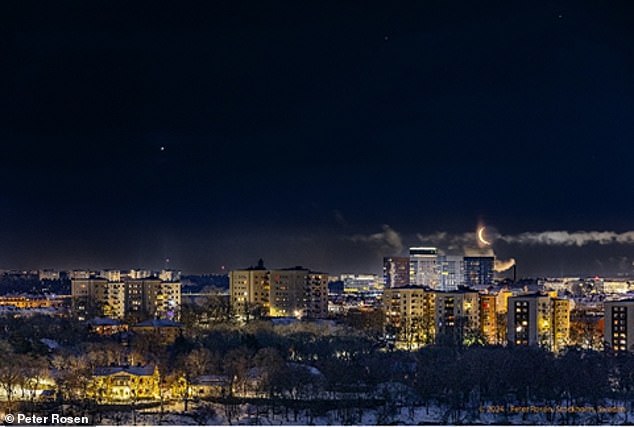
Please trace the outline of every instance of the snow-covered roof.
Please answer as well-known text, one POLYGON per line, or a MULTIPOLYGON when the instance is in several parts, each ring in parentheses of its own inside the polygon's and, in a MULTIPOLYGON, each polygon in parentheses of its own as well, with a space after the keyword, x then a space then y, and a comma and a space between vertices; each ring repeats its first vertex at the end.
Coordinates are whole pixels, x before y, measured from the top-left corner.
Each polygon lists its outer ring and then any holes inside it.
POLYGON ((47 346, 50 350, 54 350, 60 347, 59 343, 56 341, 52 339, 46 338, 41 338, 40 341, 43 344, 47 346))
POLYGON ((229 382, 229 378, 225 375, 203 375, 196 378, 192 381, 192 384, 197 385, 227 385, 229 382))
POLYGON ((155 368, 153 365, 148 365, 144 366, 119 366, 99 367, 95 369, 94 374, 96 376, 108 376, 120 373, 126 373, 137 376, 151 376, 154 374, 155 368))

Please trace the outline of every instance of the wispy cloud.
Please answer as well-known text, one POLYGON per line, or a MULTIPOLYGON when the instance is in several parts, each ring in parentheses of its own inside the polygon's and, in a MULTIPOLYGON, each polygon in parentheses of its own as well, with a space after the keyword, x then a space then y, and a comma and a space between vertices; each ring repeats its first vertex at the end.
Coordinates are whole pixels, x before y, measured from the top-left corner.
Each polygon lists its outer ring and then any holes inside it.
POLYGON ((363 234, 355 234, 348 239, 356 243, 364 243, 374 247, 385 254, 399 254, 403 249, 403 244, 401 235, 387 224, 382 226, 382 231, 377 233, 367 235, 363 234))
MULTIPOLYGON (((620 244, 627 245, 634 244, 634 231, 628 231, 620 233, 613 231, 571 231, 557 231, 527 232, 512 235, 496 234, 492 239, 512 244, 525 245, 564 246, 575 246, 579 247, 591 244, 607 245, 614 244, 620 244)), ((477 239, 474 232, 452 234, 445 232, 436 232, 428 235, 418 234, 417 236, 420 241, 432 244, 445 245, 449 247, 469 246, 475 244, 477 239)))
POLYGON ((514 235, 501 235, 498 239, 509 243, 531 245, 564 246, 576 246, 580 247, 590 244, 610 245, 611 244, 634 244, 634 231, 630 231, 619 233, 612 231, 577 231, 573 232, 563 231, 545 231, 543 232, 527 232, 514 235))

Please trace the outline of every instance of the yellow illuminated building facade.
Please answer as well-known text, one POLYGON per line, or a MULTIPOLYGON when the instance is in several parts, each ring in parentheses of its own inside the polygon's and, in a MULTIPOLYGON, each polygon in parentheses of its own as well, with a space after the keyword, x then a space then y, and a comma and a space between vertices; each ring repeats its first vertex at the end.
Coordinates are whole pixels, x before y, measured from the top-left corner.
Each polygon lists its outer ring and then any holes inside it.
POLYGON ((496 310, 497 302, 497 295, 491 294, 480 294, 480 323, 482 335, 486 343, 492 345, 498 344, 498 333, 497 308, 496 310))
POLYGON ((571 304, 569 300, 557 298, 552 298, 553 310, 553 351, 558 352, 570 344, 570 320, 571 304))
POLYGON ((252 267, 242 270, 234 270, 229 273, 230 285, 230 302, 233 312, 240 315, 248 313, 254 307, 260 307, 267 313, 270 307, 269 298, 270 292, 269 275, 269 271, 265 269, 261 260, 257 267, 252 267))
POLYGON ((159 372, 156 366, 149 365, 147 366, 127 366, 107 367, 97 368, 94 372, 88 388, 89 396, 100 402, 105 403, 134 402, 144 400, 155 400, 160 398, 160 379, 159 372))
POLYGON ((328 303, 328 274, 315 272, 302 267, 272 270, 266 269, 260 259, 258 266, 240 270, 231 271, 229 275, 230 281, 230 301, 233 313, 239 317, 244 317, 251 314, 256 309, 261 310, 260 314, 272 317, 323 318, 327 317, 328 303))
MULTIPOLYGON (((167 282, 156 277, 138 278, 126 278, 122 281, 111 281, 104 277, 72 278, 71 285, 73 311, 79 320, 88 320, 95 317, 105 317, 136 322, 154 318, 178 320, 180 312, 181 300, 181 282, 167 282)), ((117 276, 107 275, 112 279, 117 276)))
POLYGON ((496 295, 496 311, 499 313, 508 313, 508 302, 509 298, 513 296, 513 294, 510 290, 506 289, 501 289, 496 295))
POLYGON ((461 343, 470 343, 479 332, 480 325, 479 296, 476 291, 466 290, 461 290, 446 292, 411 285, 398 288, 386 289, 384 293, 384 307, 386 315, 386 334, 393 339, 397 348, 410 350, 419 348, 434 342, 440 334, 450 335, 461 343))
POLYGON ((538 345, 557 352, 569 344, 571 301, 554 297, 547 294, 529 294, 515 297, 506 292, 502 300, 509 310, 505 313, 500 313, 500 294, 479 293, 469 289, 461 289, 449 292, 438 291, 427 287, 407 286, 399 288, 386 289, 383 296, 383 304, 385 312, 385 332, 388 339, 393 340, 395 348, 413 350, 443 339, 452 340, 455 344, 466 345, 478 343, 498 345, 508 342, 514 345, 538 345))
POLYGON ((58 299, 52 299, 44 297, 18 296, 7 295, 3 296, 0 296, 0 306, 14 307, 20 309, 54 308, 62 305, 62 301, 58 299))
POLYGON ((424 346, 433 343, 436 335, 435 315, 436 311, 436 292, 426 288, 411 286, 404 286, 397 288, 392 288, 384 290, 384 306, 386 314, 386 334, 394 339, 396 348, 413 350, 424 346))

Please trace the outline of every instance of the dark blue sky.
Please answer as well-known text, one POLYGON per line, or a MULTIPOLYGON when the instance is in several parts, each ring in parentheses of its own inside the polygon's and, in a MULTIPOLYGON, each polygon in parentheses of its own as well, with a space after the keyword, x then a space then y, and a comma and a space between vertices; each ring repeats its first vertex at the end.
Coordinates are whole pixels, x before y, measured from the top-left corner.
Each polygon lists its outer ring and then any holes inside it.
MULTIPOLYGON (((634 154, 634 6, 629 2, 234 2, 176 2, 2 3, 2 163, 0 169, 0 267, 161 266, 167 256, 174 267, 197 273, 251 264, 261 256, 274 265, 304 264, 327 271, 378 271, 380 255, 399 248, 382 242, 385 223, 398 233, 403 246, 417 243, 416 234, 469 232, 480 218, 506 235, 549 230, 634 230, 633 168, 634 154)), ((496 248, 501 257, 515 256, 526 274, 576 272, 609 274, 630 271, 634 244, 590 245, 581 248, 549 245, 506 244, 496 248)))

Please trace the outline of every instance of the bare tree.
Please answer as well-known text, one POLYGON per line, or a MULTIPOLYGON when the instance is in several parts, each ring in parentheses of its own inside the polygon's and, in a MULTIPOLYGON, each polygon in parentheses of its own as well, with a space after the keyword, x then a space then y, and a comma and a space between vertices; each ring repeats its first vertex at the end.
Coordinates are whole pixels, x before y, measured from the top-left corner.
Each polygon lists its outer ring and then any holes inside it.
POLYGON ((9 404, 12 402, 16 389, 20 384, 20 380, 21 376, 20 371, 20 362, 17 355, 14 352, 12 347, 7 341, 0 341, 0 385, 6 393, 9 404))
POLYGON ((244 388, 246 377, 250 363, 250 352, 244 347, 240 347, 230 351, 224 356, 224 372, 228 375, 230 383, 229 390, 230 395, 233 396, 236 389, 240 387, 244 388))

